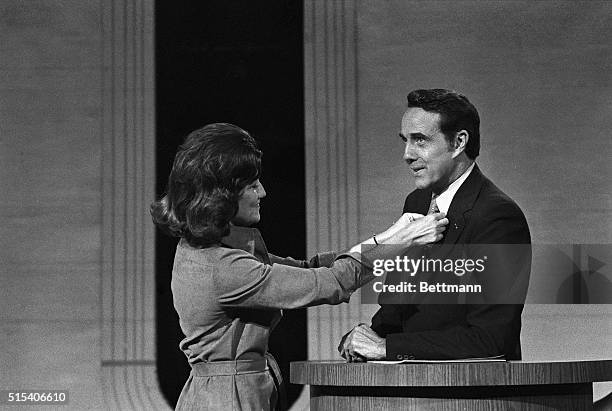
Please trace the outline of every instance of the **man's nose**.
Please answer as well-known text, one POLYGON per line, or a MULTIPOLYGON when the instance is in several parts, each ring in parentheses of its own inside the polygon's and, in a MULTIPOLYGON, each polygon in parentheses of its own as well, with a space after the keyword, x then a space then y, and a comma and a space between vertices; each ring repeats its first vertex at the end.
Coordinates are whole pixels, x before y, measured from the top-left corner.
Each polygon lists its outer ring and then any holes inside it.
POLYGON ((408 162, 412 162, 417 159, 413 149, 413 148, 410 142, 406 142, 405 145, 403 159, 408 162))

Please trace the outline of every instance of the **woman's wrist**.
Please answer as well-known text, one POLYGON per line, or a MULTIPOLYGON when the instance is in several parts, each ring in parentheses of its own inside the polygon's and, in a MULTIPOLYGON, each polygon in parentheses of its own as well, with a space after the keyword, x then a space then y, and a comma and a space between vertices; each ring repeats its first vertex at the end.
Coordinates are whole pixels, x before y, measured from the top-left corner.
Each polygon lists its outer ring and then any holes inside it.
POLYGON ((396 230, 393 229, 393 225, 386 230, 380 233, 376 233, 364 241, 352 247, 348 252, 354 252, 361 253, 361 245, 375 245, 394 244, 400 242, 395 239, 396 230))
POLYGON ((380 244, 380 234, 375 234, 362 242, 353 246, 354 247, 350 248, 349 253, 355 252, 357 253, 361 253, 361 247, 364 245, 376 245, 380 244))
POLYGON ((391 232, 391 227, 383 232, 375 235, 378 242, 378 244, 385 244, 392 243, 393 241, 393 232, 391 232))

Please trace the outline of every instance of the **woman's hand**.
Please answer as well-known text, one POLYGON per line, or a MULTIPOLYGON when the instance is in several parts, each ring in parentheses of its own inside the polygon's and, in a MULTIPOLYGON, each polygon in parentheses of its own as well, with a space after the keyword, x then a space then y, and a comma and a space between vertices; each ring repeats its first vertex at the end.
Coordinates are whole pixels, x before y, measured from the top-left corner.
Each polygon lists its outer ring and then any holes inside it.
POLYGON ((376 236, 378 244, 400 244, 410 246, 424 245, 442 240, 442 234, 449 222, 444 213, 437 213, 424 216, 420 214, 412 213, 404 213, 397 222, 384 232, 376 236))
POLYGON ((421 214, 413 213, 404 213, 394 224, 385 231, 375 236, 376 240, 372 237, 363 242, 352 247, 348 252, 355 252, 360 253, 362 245, 378 243, 383 244, 396 245, 404 247, 409 247, 430 244, 441 240, 443 232, 449 222, 444 213, 436 213, 425 216, 421 214))

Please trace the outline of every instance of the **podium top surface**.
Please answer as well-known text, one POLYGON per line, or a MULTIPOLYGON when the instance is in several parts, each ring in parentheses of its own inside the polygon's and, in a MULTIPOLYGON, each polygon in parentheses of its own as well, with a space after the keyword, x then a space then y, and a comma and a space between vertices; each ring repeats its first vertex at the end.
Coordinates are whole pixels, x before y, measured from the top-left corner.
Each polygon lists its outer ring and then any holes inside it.
POLYGON ((298 384, 336 386, 406 386, 421 387, 464 386, 575 384, 608 381, 612 381, 612 360, 591 360, 589 361, 548 361, 544 362, 524 361, 423 363, 387 364, 365 363, 348 363, 341 361, 304 361, 291 363, 290 382, 298 384))

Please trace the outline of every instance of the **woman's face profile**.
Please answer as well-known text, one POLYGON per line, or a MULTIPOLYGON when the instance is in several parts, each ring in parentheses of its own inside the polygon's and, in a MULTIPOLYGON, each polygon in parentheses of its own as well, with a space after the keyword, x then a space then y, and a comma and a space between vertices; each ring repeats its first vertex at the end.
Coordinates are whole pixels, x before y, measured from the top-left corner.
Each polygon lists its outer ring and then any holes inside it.
POLYGON ((238 211, 232 221, 235 225, 242 226, 249 226, 258 223, 260 219, 260 199, 266 197, 266 192, 261 182, 257 179, 243 189, 238 200, 238 211))

